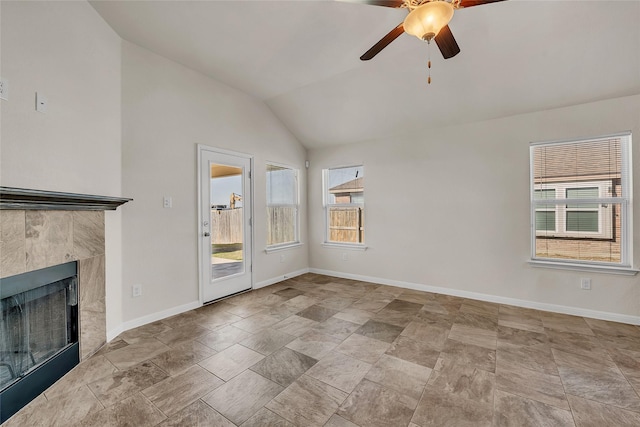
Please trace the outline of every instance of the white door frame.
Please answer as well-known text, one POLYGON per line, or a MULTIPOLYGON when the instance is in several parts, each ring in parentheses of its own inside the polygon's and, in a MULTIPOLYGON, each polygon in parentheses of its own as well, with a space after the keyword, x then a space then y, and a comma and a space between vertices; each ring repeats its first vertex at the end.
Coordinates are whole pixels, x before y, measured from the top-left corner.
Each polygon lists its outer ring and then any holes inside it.
MULTIPOLYGON (((202 215, 202 186, 201 182, 202 166, 202 153, 207 152, 217 154, 229 155, 248 159, 250 163, 250 200, 249 213, 251 220, 251 231, 247 236, 251 240, 250 244, 251 258, 252 265, 255 255, 254 244, 255 240, 254 229, 254 204, 253 200, 254 190, 254 160, 252 155, 213 147, 202 144, 197 144, 197 211, 198 215, 196 227, 196 241, 198 257, 199 301, 202 306, 205 302, 204 299, 204 288, 206 280, 203 262, 204 256, 201 241, 203 235, 202 226, 204 219, 202 215)), ((253 290, 255 284, 253 266, 248 265, 251 287, 253 290)), ((205 266, 210 269, 210 265, 205 266)))

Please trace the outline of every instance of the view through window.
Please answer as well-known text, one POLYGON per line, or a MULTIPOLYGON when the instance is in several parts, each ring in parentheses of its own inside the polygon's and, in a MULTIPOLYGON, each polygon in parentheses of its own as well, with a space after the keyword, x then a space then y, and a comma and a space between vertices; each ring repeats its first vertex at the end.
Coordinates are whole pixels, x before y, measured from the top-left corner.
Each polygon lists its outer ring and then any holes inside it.
POLYGON ((630 191, 629 172, 630 134, 615 136, 568 142, 536 143, 531 145, 532 255, 533 259, 548 259, 587 263, 608 263, 629 265, 627 253, 630 191))
POLYGON ((329 169, 324 170, 324 195, 327 227, 326 234, 326 242, 337 243, 364 244, 364 166, 353 166, 329 169))

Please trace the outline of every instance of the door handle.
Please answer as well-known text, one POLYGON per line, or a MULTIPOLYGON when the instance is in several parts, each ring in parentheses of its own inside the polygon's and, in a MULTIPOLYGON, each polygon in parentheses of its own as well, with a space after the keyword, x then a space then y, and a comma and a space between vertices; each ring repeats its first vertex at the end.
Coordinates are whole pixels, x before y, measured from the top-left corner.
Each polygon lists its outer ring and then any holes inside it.
POLYGON ((209 237, 210 235, 210 233, 209 232, 205 232, 203 233, 204 237, 209 237))

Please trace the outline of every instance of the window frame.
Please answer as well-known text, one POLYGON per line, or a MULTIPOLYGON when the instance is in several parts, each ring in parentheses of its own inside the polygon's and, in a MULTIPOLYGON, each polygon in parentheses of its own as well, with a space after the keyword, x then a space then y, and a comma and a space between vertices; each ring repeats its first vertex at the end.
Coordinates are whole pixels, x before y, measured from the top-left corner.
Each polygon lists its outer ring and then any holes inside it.
MULTIPOLYGON (((558 141, 530 142, 530 255, 529 264, 535 267, 541 267, 561 269, 594 271, 606 273, 629 275, 636 275, 639 270, 633 268, 633 238, 632 221, 633 215, 632 196, 633 192, 632 159, 632 138, 631 131, 595 137, 558 141), (620 206, 620 262, 611 262, 542 257, 536 255, 536 237, 550 235, 545 232, 536 230, 536 207, 543 205, 549 205, 549 199, 535 199, 535 190, 556 188, 556 231, 560 227, 559 218, 566 228, 566 214, 568 205, 579 205, 598 204, 599 218, 599 233, 581 232, 570 232, 556 237, 581 238, 598 238, 607 240, 602 231, 604 215, 600 214, 604 204, 620 206), (552 182, 536 184, 534 170, 534 150, 542 146, 556 146, 565 144, 590 143, 613 138, 620 138, 621 168, 621 186, 623 194, 610 195, 603 197, 603 187, 607 186, 606 191, 614 184, 611 178, 605 180, 552 182), (599 197, 595 199, 566 199, 566 190, 570 188, 594 187, 594 181, 599 188, 599 197), (562 187, 562 198, 558 198, 559 194, 557 187, 562 187)), ((616 226, 612 214, 612 226, 616 226)))
POLYGON ((286 164, 267 161, 265 167, 265 197, 267 229, 266 241, 269 242, 268 228, 269 215, 268 211, 270 207, 293 207, 295 212, 294 225, 294 240, 291 241, 273 244, 266 244, 265 251, 268 253, 280 250, 296 247, 302 245, 300 238, 300 169, 294 167, 286 164), (295 204, 269 204, 268 189, 269 180, 267 178, 270 166, 283 169, 287 169, 293 171, 295 179, 295 189, 294 193, 295 199, 295 204))
MULTIPOLYGON (((322 169, 322 198, 324 214, 324 236, 323 245, 329 247, 337 247, 349 249, 366 250, 367 246, 364 241, 360 243, 348 242, 343 242, 330 240, 330 209, 333 207, 352 207, 361 208, 363 212, 365 209, 365 190, 363 187, 362 196, 362 202, 356 203, 329 203, 329 174, 331 170, 354 168, 362 168, 364 178, 364 163, 356 164, 342 166, 334 166, 322 169)), ((366 231, 365 220, 364 218, 362 224, 362 229, 366 231)))

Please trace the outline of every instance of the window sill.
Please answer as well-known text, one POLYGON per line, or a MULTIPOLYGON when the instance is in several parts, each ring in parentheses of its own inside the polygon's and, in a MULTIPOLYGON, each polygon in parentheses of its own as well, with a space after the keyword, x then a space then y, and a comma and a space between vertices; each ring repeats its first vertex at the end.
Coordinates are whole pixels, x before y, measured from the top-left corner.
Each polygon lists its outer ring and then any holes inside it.
POLYGON ((586 271, 611 274, 632 276, 637 274, 640 270, 634 269, 629 267, 597 265, 590 264, 570 263, 549 261, 537 260, 528 260, 529 264, 533 267, 540 268, 545 268, 565 270, 586 271))
POLYGON ((264 251, 268 254, 269 253, 277 252, 279 251, 291 249, 299 247, 303 245, 303 243, 299 242, 294 242, 292 243, 285 244, 274 246, 272 246, 266 247, 264 251))
POLYGON ((330 248, 337 248, 342 249, 355 250, 366 251, 368 247, 366 245, 362 244, 337 243, 331 242, 324 242, 323 241, 322 246, 330 248))

